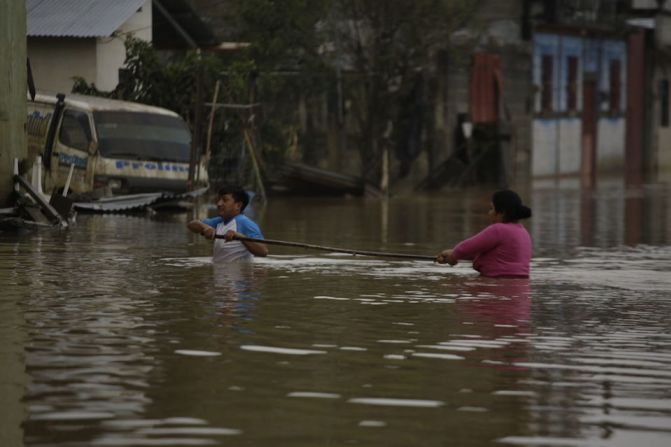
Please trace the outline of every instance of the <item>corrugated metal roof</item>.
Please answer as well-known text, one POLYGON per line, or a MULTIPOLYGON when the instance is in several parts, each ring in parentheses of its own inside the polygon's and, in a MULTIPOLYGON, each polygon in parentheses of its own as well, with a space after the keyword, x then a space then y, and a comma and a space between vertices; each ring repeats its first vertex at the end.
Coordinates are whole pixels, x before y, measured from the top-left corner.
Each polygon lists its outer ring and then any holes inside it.
POLYGON ((71 37, 99 37, 110 36, 144 4, 145 0, 26 0, 27 18, 27 36, 71 37))

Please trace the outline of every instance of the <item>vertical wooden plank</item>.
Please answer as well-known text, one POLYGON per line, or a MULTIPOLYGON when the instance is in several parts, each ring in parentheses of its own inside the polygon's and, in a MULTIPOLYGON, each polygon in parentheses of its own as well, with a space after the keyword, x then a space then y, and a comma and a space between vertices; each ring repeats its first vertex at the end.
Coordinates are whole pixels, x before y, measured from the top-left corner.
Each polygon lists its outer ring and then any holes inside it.
POLYGON ((568 60, 567 75, 567 110, 570 112, 575 112, 577 108, 577 96, 578 88, 577 90, 578 74, 578 58, 575 56, 570 56, 566 59, 568 60))
POLYGON ((610 112, 616 114, 620 112, 621 100, 621 62, 618 60, 612 60, 610 63, 610 74, 609 78, 610 82, 610 99, 609 104, 610 112))
POLYGON ((645 112, 644 108, 645 88, 645 30, 638 30, 630 35, 628 39, 627 60, 627 94, 626 133, 625 162, 625 180, 627 185, 635 186, 641 184, 643 171, 644 130, 644 120, 645 112))
POLYGON ((583 89, 583 104, 582 127, 582 142, 581 173, 581 178, 583 186, 588 187, 593 187, 595 175, 596 143, 596 80, 592 78, 588 78, 584 80, 583 89))
POLYGON ((541 80, 542 84, 541 99, 541 110, 544 112, 553 112, 553 97, 554 93, 553 82, 553 55, 542 55, 541 80))

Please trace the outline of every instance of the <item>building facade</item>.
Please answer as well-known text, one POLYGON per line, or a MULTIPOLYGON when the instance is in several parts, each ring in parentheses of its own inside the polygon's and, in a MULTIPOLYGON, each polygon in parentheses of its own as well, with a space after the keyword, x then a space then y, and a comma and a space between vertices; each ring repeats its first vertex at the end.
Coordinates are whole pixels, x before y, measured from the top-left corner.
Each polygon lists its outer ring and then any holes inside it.
POLYGON ((37 90, 68 93, 72 90, 75 76, 81 78, 101 91, 112 91, 117 87, 126 56, 125 41, 129 37, 151 42, 153 47, 160 51, 177 52, 198 48, 217 49, 217 41, 210 28, 193 8, 189 0, 25 0, 27 13, 27 48, 37 90))
POLYGON ((81 77, 89 83, 94 83, 99 90, 110 91, 116 87, 119 81, 119 69, 123 66, 125 59, 125 37, 130 36, 147 41, 152 41, 152 0, 123 0, 116 2, 109 2, 98 0, 87 2, 74 2, 70 0, 60 0, 45 2, 34 0, 27 0, 27 49, 36 86, 39 90, 68 93, 71 91, 75 77, 81 77))
POLYGON ((626 116, 627 104, 627 43, 624 39, 591 33, 587 34, 579 29, 565 29, 557 30, 547 27, 538 29, 533 38, 533 70, 532 74, 534 98, 532 174, 533 178, 554 177, 580 177, 585 184, 591 185, 597 175, 622 175, 625 161, 626 116))

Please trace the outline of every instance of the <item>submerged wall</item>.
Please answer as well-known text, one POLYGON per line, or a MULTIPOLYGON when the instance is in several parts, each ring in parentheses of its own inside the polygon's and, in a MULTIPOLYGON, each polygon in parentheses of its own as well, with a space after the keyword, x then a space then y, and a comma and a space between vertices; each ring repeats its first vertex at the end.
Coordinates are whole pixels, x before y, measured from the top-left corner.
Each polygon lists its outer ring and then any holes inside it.
POLYGON ((26 95, 27 87, 26 75, 26 13, 24 0, 3 0, 0 4, 0 58, 2 68, 0 72, 0 124, 0 206, 4 206, 13 188, 12 178, 13 162, 14 158, 22 159, 26 157, 25 123, 26 119, 26 95))

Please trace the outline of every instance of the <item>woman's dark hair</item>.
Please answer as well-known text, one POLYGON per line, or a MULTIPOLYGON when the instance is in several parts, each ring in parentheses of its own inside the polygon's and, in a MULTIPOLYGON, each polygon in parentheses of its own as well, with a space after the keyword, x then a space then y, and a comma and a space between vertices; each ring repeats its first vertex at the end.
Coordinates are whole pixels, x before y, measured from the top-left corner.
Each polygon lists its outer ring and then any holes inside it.
POLYGON ((242 203, 241 212, 246 208, 250 201, 248 193, 240 187, 235 185, 225 185, 220 186, 218 192, 218 196, 220 197, 230 193, 234 200, 234 201, 242 203))
POLYGON ((532 214, 531 209, 524 205, 518 194, 510 190, 502 190, 493 194, 492 198, 492 202, 495 212, 503 214, 503 222, 513 222, 522 219, 530 218, 532 214))

